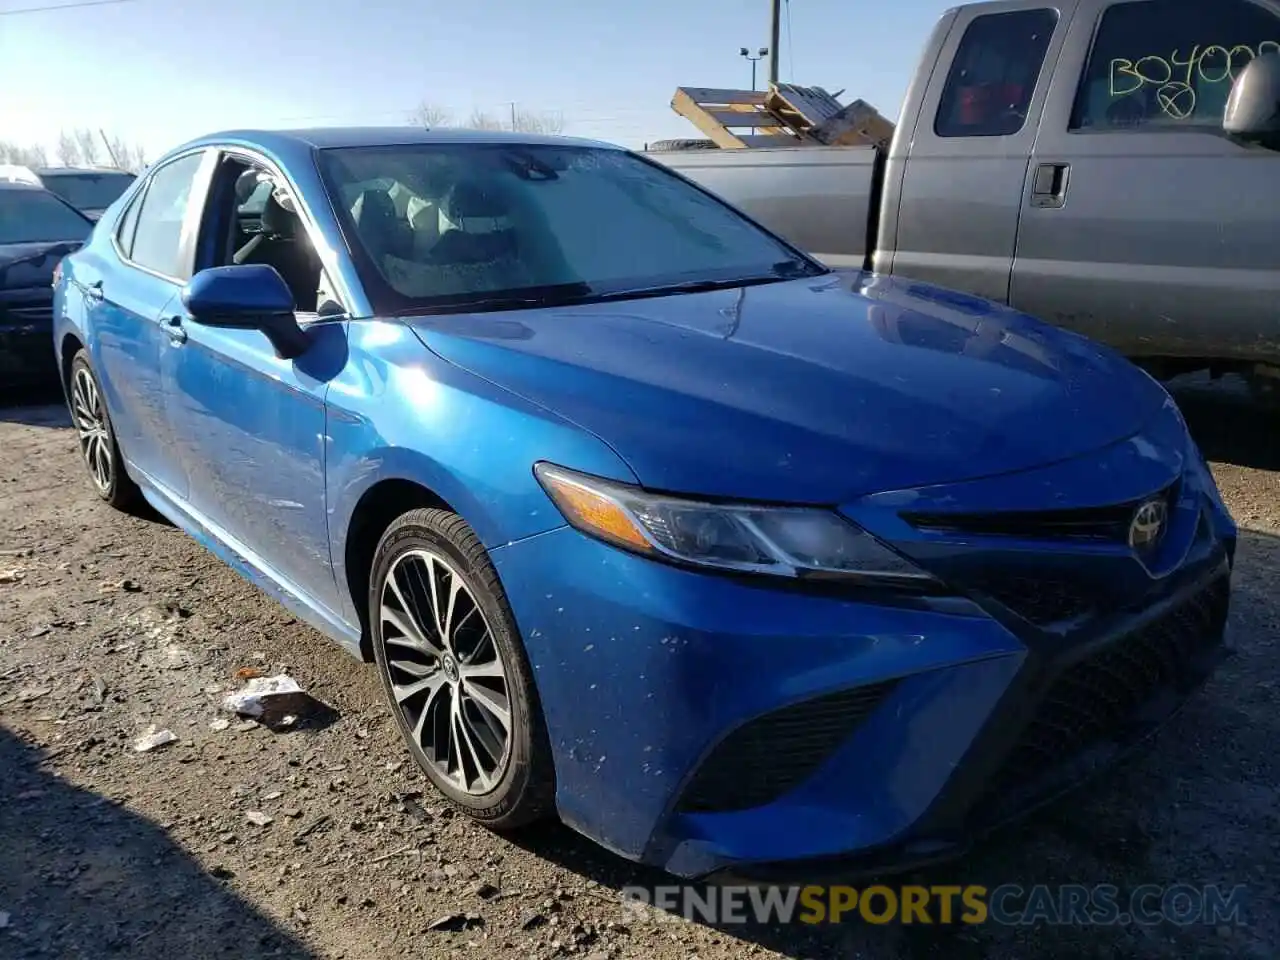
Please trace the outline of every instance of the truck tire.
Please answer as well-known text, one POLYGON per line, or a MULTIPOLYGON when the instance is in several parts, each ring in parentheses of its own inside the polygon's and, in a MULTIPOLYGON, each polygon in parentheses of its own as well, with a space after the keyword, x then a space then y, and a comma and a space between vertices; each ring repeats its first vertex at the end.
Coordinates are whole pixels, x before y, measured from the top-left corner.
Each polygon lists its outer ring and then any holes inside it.
POLYGON ((713 140, 707 139, 666 139, 652 142, 647 147, 649 152, 664 152, 694 150, 719 149, 717 144, 713 140))

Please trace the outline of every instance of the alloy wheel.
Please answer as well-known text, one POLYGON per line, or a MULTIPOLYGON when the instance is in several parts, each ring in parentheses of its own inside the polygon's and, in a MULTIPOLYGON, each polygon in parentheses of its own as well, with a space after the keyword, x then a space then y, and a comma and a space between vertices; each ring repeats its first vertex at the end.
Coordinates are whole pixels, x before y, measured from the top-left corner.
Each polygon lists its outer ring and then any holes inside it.
POLYGON ((449 561, 429 550, 414 549, 397 558, 387 574, 380 601, 381 639, 392 693, 412 738, 437 773, 458 789, 472 796, 489 793, 501 782, 510 758, 512 716, 508 675, 487 620, 464 579, 449 561))
POLYGON ((74 372, 71 393, 72 416, 78 435, 83 456, 95 485, 104 494, 110 491, 114 478, 114 468, 110 436, 99 390, 91 371, 80 365, 74 372))

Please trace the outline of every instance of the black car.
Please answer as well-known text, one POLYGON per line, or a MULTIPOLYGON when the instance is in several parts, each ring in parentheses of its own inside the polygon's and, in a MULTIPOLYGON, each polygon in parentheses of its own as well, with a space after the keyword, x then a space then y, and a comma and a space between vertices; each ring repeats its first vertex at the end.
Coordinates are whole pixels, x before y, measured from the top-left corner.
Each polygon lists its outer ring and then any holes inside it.
POLYGON ((108 169, 61 167, 36 168, 31 171, 39 180, 40 184, 75 207, 95 222, 105 211, 134 181, 135 175, 127 171, 108 169))
POLYGON ((51 329, 54 269, 63 256, 79 248, 92 232, 93 222, 56 195, 40 187, 22 183, 0 182, 0 394, 10 395, 20 388, 57 384, 51 329))

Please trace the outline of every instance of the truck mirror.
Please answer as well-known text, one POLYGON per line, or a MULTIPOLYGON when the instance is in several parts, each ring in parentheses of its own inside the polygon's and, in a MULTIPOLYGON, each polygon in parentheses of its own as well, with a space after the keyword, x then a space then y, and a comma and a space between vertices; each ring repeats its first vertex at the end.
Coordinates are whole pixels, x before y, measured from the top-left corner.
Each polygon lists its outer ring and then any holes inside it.
POLYGON ((1254 143, 1274 149, 1280 148, 1280 53, 1269 52, 1250 61, 1235 81, 1224 112, 1223 129, 1229 135, 1243 142, 1254 143))

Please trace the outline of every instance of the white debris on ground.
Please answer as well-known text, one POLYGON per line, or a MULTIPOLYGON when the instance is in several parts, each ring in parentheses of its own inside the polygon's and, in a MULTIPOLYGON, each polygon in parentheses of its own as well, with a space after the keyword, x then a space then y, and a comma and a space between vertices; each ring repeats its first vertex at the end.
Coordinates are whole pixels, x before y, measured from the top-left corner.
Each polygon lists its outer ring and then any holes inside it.
POLYGON ((171 731, 167 729, 159 729, 153 724, 145 733, 134 741, 133 748, 136 753, 148 752, 157 748, 162 747, 177 741, 177 736, 171 731))

